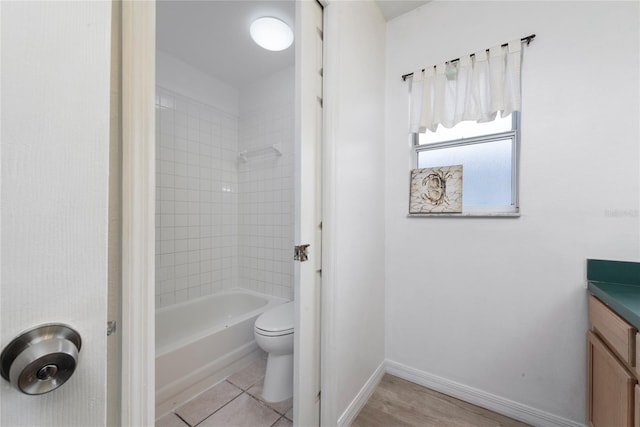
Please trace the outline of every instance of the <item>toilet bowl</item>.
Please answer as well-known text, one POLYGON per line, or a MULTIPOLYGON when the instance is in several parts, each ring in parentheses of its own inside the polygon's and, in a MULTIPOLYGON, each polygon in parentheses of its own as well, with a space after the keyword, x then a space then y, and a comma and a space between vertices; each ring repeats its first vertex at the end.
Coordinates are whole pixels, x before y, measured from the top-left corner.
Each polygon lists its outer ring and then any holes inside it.
POLYGON ((254 335, 258 346, 268 353, 267 364, 262 394, 265 401, 272 402, 278 402, 293 397, 293 354, 294 312, 293 302, 287 302, 265 312, 256 319, 254 326, 254 335))

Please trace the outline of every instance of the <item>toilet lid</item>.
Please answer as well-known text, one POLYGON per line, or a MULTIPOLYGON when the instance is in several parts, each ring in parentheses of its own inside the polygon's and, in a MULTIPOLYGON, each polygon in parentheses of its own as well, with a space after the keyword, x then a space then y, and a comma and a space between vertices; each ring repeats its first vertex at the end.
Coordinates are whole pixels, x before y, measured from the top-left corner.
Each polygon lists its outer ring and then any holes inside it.
POLYGON ((255 325, 256 330, 273 333, 275 332, 279 335, 293 332, 294 326, 294 307, 293 302, 289 302, 277 306, 261 314, 256 320, 255 325))

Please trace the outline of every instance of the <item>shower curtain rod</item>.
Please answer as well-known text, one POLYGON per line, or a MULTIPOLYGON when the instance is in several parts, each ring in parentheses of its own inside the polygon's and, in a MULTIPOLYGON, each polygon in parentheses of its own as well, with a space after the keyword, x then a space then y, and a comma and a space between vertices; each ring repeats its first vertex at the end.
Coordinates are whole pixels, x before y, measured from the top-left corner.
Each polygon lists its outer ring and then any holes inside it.
MULTIPOLYGON (((530 42, 537 36, 534 34, 529 35, 529 36, 521 38, 521 42, 526 42, 529 46, 530 42)), ((404 81, 409 77, 413 76, 413 73, 409 73, 401 76, 403 81, 404 81)), ((451 63, 452 62, 456 62, 460 60, 460 58, 450 60, 445 62, 451 63)), ((506 43, 501 45, 501 47, 505 47, 509 45, 506 43)), ((475 54, 471 54, 470 56, 475 56, 475 54)), ((489 52, 489 49, 486 49, 487 52, 489 52)), ((426 70, 423 67, 422 71, 426 70)))

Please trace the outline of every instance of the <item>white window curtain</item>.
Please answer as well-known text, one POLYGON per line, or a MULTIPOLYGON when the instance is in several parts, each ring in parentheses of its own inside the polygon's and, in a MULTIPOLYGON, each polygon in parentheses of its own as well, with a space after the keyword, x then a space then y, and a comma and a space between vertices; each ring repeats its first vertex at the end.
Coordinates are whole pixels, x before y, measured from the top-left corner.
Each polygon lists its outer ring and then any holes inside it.
POLYGON ((472 55, 461 57, 458 61, 443 63, 414 72, 409 88, 411 96, 410 111, 410 133, 436 131, 439 124, 449 129, 461 121, 487 122, 494 120, 498 112, 504 117, 521 108, 521 92, 520 85, 522 45, 520 40, 514 40, 503 46, 491 47, 488 52, 483 50, 472 55))

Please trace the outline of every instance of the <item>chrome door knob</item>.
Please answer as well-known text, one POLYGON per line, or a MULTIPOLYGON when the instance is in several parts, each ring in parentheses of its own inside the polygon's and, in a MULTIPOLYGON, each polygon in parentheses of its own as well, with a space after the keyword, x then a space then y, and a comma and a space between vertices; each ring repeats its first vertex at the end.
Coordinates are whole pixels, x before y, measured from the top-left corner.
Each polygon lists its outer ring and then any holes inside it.
POLYGON ((0 356, 0 372, 2 377, 23 393, 31 395, 43 394, 55 390, 67 381, 74 372, 78 362, 78 356, 81 346, 81 339, 79 334, 67 325, 59 324, 46 324, 26 331, 9 343, 2 352, 0 356))

